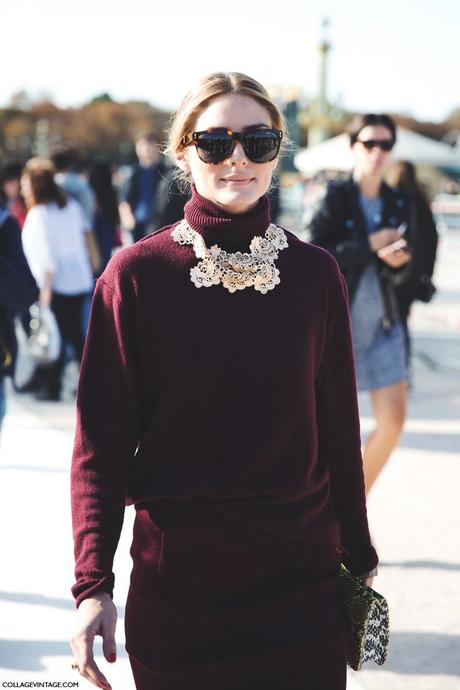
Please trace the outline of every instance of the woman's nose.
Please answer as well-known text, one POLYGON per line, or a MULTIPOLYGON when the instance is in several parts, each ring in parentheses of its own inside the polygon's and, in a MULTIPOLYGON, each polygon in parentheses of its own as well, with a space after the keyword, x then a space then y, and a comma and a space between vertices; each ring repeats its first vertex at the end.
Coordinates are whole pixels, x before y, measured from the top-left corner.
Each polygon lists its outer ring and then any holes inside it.
POLYGON ((247 158, 243 148, 241 142, 236 142, 235 146, 231 155, 228 161, 232 164, 247 164, 247 158))

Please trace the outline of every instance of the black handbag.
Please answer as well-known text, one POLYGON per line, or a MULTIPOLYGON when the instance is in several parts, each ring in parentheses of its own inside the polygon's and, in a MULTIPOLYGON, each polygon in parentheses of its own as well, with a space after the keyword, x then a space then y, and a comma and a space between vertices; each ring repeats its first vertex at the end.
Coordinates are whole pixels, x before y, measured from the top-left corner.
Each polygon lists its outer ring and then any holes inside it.
POLYGON ((436 292, 436 288, 428 274, 422 274, 419 279, 415 294, 415 299, 426 303, 430 302, 436 292))
POLYGON ((380 594, 366 585, 360 577, 353 576, 342 564, 339 581, 342 608, 344 620, 347 655, 347 663, 355 671, 360 670, 363 663, 367 661, 373 661, 379 665, 383 665, 387 657, 389 642, 389 611, 386 599, 380 594))

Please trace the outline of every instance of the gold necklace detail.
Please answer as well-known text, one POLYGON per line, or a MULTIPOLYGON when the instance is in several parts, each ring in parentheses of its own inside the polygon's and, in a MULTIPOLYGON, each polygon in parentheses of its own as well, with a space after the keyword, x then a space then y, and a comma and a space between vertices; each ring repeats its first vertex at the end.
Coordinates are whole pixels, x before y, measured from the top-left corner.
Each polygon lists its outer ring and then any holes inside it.
POLYGON ((279 251, 288 247, 287 237, 283 229, 272 223, 268 227, 263 237, 257 236, 252 239, 250 246, 250 253, 242 252, 229 253, 214 245, 208 249, 202 236, 191 227, 184 218, 171 233, 172 239, 182 245, 188 244, 192 245, 195 254, 201 261, 190 270, 191 281, 197 288, 221 284, 231 293, 253 286, 255 290, 265 294, 280 283, 279 272, 274 263, 279 251))

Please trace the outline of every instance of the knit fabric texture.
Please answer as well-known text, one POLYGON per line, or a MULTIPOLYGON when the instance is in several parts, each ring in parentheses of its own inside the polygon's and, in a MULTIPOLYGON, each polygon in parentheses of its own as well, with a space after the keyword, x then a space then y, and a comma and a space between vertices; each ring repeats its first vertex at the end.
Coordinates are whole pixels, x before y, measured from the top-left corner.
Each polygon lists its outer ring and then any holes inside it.
MULTIPOLYGON (((205 501, 214 511, 254 531, 305 544, 328 544, 340 549, 343 561, 355 575, 372 570, 379 561, 370 540, 366 512, 358 410, 346 288, 335 260, 326 251, 305 243, 287 230, 288 246, 276 260, 282 282, 265 295, 250 288, 231 294, 220 285, 197 289, 190 280, 190 270, 198 261, 191 246, 174 243, 170 226, 117 253, 97 282, 82 365, 77 401, 77 426, 72 465, 72 511, 76 565, 73 592, 77 604, 97 591, 113 592, 114 580, 112 569, 126 504, 145 505, 152 501, 181 502, 205 501)), ((263 235, 270 221, 268 200, 264 196, 252 211, 239 215, 229 214, 194 192, 185 209, 185 217, 193 229, 202 234, 208 247, 215 243, 229 251, 248 251, 252 236, 263 235)))

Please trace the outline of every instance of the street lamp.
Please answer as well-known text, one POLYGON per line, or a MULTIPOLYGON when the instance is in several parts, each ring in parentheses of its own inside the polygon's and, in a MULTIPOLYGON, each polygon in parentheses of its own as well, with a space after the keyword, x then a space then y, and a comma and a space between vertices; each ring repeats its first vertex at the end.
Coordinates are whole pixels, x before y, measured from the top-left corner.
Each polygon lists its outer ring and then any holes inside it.
POLYGON ((330 23, 329 18, 323 18, 321 25, 321 39, 318 45, 319 59, 319 73, 318 96, 314 108, 314 114, 312 120, 312 125, 309 130, 309 145, 322 142, 329 137, 329 105, 327 99, 327 70, 329 53, 332 46, 327 36, 330 23))

